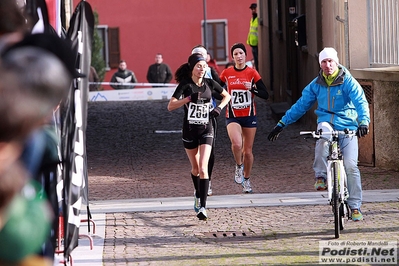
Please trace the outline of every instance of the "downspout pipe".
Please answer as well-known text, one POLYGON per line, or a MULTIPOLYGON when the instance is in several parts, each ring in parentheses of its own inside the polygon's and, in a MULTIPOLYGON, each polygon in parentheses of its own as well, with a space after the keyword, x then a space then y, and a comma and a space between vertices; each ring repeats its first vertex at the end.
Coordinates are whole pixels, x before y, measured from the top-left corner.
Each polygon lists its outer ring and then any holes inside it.
POLYGON ((336 16, 336 20, 344 24, 344 28, 345 50, 345 68, 346 66, 349 70, 350 68, 349 49, 349 32, 348 13, 348 0, 345 0, 344 3, 344 14, 345 18, 343 19, 339 17, 341 16, 336 16))

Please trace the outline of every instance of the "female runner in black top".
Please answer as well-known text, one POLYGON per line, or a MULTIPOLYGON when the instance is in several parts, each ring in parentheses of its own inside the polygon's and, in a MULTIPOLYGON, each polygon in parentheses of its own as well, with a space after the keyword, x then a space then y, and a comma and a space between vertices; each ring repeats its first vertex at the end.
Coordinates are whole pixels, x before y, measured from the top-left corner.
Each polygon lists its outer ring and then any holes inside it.
POLYGON ((214 129, 209 120, 220 115, 221 110, 227 105, 230 100, 230 95, 216 82, 211 79, 204 78, 205 71, 207 66, 205 58, 200 54, 194 53, 188 59, 188 63, 183 64, 175 73, 175 79, 179 84, 169 102, 167 110, 171 111, 184 106, 184 111, 183 132, 182 136, 183 144, 191 165, 191 176, 194 184, 195 194, 194 210, 198 213, 197 216, 200 220, 206 220, 208 216, 206 212, 206 202, 209 183, 208 168, 208 163, 212 147, 214 133, 214 129), (212 102, 212 93, 219 93, 223 98, 218 106, 214 108, 212 102))

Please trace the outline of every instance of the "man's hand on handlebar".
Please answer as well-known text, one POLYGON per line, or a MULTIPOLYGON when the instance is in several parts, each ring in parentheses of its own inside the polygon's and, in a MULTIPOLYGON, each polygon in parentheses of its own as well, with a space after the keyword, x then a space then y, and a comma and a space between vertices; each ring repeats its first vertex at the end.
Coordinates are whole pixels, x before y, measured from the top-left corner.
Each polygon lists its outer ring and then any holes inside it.
POLYGON ((365 136, 369 133, 369 129, 367 125, 360 125, 358 128, 357 132, 357 136, 360 138, 365 136))

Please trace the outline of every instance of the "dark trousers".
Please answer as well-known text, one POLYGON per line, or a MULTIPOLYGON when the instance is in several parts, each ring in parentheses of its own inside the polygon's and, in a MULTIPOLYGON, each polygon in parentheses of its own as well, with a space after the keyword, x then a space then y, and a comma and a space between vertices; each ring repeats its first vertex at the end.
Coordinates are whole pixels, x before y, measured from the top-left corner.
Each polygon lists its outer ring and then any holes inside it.
POLYGON ((258 64, 258 46, 251 46, 252 50, 252 52, 254 60, 256 70, 259 71, 258 64))

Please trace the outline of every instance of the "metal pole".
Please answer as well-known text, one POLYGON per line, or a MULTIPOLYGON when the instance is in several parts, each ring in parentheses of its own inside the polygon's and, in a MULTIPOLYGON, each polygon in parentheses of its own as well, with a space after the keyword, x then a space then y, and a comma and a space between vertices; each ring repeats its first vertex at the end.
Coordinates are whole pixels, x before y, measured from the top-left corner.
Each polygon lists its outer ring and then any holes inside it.
POLYGON ((206 11, 206 0, 203 0, 203 4, 204 20, 203 26, 204 30, 203 29, 204 37, 204 45, 206 49, 208 49, 207 36, 207 28, 206 11))
POLYGON ((71 12, 73 4, 73 0, 63 0, 63 5, 64 3, 63 10, 64 14, 63 15, 63 23, 62 23, 65 30, 68 30, 71 17, 71 12))

